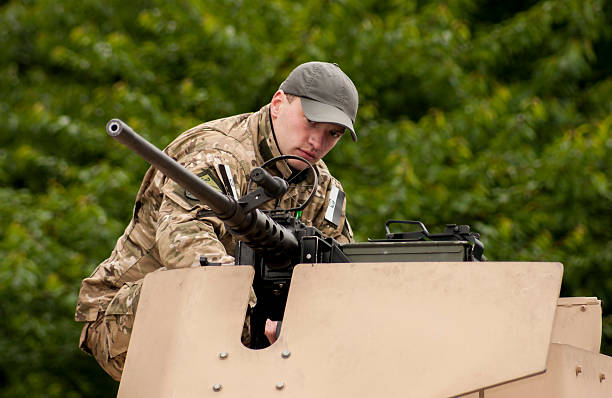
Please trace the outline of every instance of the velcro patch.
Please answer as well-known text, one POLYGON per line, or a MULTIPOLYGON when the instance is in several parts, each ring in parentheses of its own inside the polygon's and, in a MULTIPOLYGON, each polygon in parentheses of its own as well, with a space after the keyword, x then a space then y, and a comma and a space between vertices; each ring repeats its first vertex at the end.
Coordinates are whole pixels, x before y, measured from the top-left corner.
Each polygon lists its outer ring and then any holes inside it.
MULTIPOLYGON (((210 168, 198 174, 202 181, 221 193, 226 194, 225 188, 219 179, 214 169, 210 168)), ((199 200, 191 193, 185 189, 184 194, 187 199, 194 200, 199 200)))
POLYGON ((337 227, 339 224, 342 214, 342 210, 345 198, 345 193, 339 189, 335 186, 332 186, 330 193, 329 202, 325 215, 325 219, 337 227))

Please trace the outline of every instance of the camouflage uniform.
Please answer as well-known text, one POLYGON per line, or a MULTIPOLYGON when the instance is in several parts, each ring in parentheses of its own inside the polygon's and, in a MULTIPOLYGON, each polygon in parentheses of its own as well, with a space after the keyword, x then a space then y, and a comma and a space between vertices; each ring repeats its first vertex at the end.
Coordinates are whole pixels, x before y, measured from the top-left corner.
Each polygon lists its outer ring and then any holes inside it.
MULTIPOLYGON (((210 261, 229 265, 234 263, 234 258, 227 254, 233 252, 235 241, 218 218, 212 216, 209 208, 200 202, 183 188, 151 167, 147 172, 136 198, 133 218, 118 241, 110 257, 100 264, 89 278, 83 280, 78 300, 75 319, 86 323, 81 334, 80 347, 94 356, 103 368, 116 380, 120 380, 143 279, 147 273, 170 269, 199 266, 199 259, 202 254, 210 261)), ((215 188, 227 194, 233 195, 233 188, 220 178, 223 165, 229 166, 238 198, 246 194, 251 170, 269 159, 281 155, 273 138, 268 105, 256 113, 239 115, 202 124, 182 134, 166 148, 165 152, 215 188)), ((333 186, 341 190, 339 182, 332 177, 323 162, 319 161, 315 166, 319 175, 319 184, 312 202, 303 210, 302 221, 319 229, 325 234, 343 242, 352 241, 352 232, 345 218, 345 207, 343 203, 340 221, 335 225, 324 219, 333 186)), ((300 191, 285 195, 281 201, 281 207, 288 208, 308 192, 300 191)), ((288 178, 292 170, 284 163, 277 163, 277 174, 288 178)), ((273 206, 269 203, 263 208, 273 206)))

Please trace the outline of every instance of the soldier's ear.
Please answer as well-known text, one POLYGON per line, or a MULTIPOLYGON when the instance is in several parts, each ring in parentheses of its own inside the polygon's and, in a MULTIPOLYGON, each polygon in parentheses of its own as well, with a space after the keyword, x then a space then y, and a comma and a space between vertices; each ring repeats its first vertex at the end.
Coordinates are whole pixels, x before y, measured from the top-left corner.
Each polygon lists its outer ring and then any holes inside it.
POLYGON ((282 104, 286 98, 285 94, 282 90, 278 90, 274 95, 270 103, 270 110, 272 119, 274 120, 278 117, 282 104))

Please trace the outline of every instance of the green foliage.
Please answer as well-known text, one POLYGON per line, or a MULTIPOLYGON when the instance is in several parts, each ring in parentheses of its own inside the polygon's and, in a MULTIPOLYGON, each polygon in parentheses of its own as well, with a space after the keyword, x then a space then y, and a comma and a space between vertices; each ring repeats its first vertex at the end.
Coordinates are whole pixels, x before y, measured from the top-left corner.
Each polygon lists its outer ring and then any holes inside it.
POLYGON ((103 130, 107 120, 119 116, 161 148, 182 131, 205 120, 256 110, 267 102, 286 74, 298 63, 314 59, 338 62, 356 83, 361 97, 357 124, 359 143, 343 142, 328 156, 328 165, 341 180, 349 198, 348 211, 358 240, 381 236, 386 218, 421 219, 435 232, 446 223, 466 223, 482 234, 489 260, 561 261, 565 266, 563 294, 596 296, 604 300, 604 352, 612 355, 612 288, 612 159, 612 5, 602 0, 527 0, 508 2, 477 0, 386 1, 354 0, 252 0, 110 1, 3 1, 0 6, 0 203, 0 371, 0 396, 81 397, 112 396, 117 385, 76 347, 81 326, 71 320, 81 279, 107 256, 131 215, 131 204, 147 165, 107 138, 103 130))

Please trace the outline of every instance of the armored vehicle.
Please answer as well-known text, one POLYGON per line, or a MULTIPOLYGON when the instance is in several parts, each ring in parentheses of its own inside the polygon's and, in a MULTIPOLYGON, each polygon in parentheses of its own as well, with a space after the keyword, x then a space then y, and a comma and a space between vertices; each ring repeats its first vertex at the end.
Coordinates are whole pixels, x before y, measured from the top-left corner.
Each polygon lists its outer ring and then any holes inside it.
MULTIPOLYGON (((286 213, 265 213, 257 209, 259 203, 285 193, 289 185, 261 169, 251 176, 260 186, 240 201, 220 195, 140 137, 118 119, 108 123, 107 133, 131 148, 207 204, 241 240, 236 249, 237 266, 213 266, 202 260, 203 267, 151 273, 145 279, 120 386, 119 397, 372 397, 556 397, 612 397, 612 358, 599 353, 601 336, 601 302, 593 297, 559 298, 563 266, 554 262, 485 262, 479 236, 464 226, 449 225, 442 234, 430 234, 422 223, 410 221, 420 229, 406 233, 390 233, 390 226, 404 222, 388 221, 386 239, 343 245, 323 236, 286 213), (259 299, 251 318, 283 320, 278 339, 270 345, 264 342, 247 349, 240 339, 252 285, 259 299)), ((260 325, 251 320, 252 333, 256 339, 260 325)))

